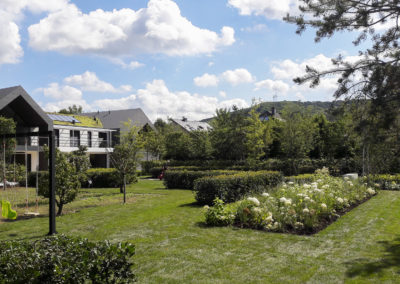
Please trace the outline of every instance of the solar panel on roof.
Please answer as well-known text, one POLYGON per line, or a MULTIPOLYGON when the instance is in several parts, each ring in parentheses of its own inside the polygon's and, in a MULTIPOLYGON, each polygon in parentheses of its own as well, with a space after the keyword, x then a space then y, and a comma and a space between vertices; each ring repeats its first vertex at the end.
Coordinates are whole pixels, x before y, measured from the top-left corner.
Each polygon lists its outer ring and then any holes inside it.
POLYGON ((54 121, 68 122, 73 123, 79 123, 81 122, 72 116, 57 115, 53 114, 49 114, 48 116, 54 121))

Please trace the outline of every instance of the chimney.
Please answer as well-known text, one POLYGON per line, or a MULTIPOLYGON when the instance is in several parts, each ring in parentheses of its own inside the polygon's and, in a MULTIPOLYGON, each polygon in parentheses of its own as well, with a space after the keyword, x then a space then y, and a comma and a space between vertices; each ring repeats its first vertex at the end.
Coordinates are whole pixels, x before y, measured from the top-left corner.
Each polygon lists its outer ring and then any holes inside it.
POLYGON ((182 121, 186 122, 187 120, 187 118, 186 117, 182 117, 182 121))

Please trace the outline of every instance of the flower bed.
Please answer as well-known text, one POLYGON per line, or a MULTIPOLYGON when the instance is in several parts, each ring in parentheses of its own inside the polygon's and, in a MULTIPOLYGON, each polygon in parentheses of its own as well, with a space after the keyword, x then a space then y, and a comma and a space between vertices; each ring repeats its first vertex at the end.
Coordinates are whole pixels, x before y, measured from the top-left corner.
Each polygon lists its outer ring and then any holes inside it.
POLYGON ((376 194, 375 190, 359 182, 340 178, 334 178, 327 175, 318 175, 315 182, 300 185, 293 182, 284 183, 275 190, 268 193, 265 192, 258 196, 248 198, 235 203, 223 205, 223 201, 216 199, 213 207, 206 207, 205 218, 206 216, 206 225, 217 226, 236 225, 235 226, 258 229, 277 232, 291 232, 301 234, 307 234, 314 233, 325 227, 336 219, 342 214, 376 194))

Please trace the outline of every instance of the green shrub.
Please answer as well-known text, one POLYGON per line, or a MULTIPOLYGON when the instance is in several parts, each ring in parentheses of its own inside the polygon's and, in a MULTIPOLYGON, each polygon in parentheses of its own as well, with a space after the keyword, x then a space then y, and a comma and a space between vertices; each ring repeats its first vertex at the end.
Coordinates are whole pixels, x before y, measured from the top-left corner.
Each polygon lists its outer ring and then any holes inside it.
POLYGON ((315 181, 318 177, 314 174, 301 174, 301 175, 285 177, 285 181, 288 182, 294 182, 299 184, 308 183, 315 181))
POLYGON ((283 180, 283 176, 279 172, 265 171, 259 171, 255 172, 245 172, 228 175, 222 175, 210 177, 210 176, 197 179, 194 183, 194 190, 196 193, 195 199, 202 204, 211 204, 215 198, 219 198, 225 202, 234 202, 250 194, 256 194, 264 192, 269 188, 275 187, 283 180))
POLYGON ((216 171, 189 171, 185 170, 181 171, 175 170, 167 170, 164 176, 164 184, 167 188, 172 189, 194 189, 194 181, 200 178, 208 176, 226 175, 238 173, 235 171, 226 171, 222 170, 216 171))
POLYGON ((85 239, 69 237, 62 235, 45 238, 34 242, 22 241, 10 241, 0 242, 0 283, 131 283, 135 281, 135 276, 131 269, 133 264, 131 259, 135 252, 134 246, 129 243, 110 244, 110 242, 106 241, 94 243, 85 239))
POLYGON ((167 162, 163 161, 158 161, 158 160, 156 161, 141 161, 140 163, 141 165, 142 175, 147 175, 151 174, 151 169, 157 167, 161 167, 167 162))
MULTIPOLYGON (((88 177, 88 181, 89 179, 92 181, 92 185, 90 187, 100 188, 111 188, 120 187, 121 180, 116 169, 112 168, 95 168, 93 169, 89 169, 87 173, 88 177)), ((137 179, 136 175, 129 175, 127 178, 127 183, 133 183, 137 181, 137 179)), ((89 187, 89 184, 88 182, 87 182, 82 185, 85 187, 89 187)))
POLYGON ((400 190, 400 174, 392 175, 383 174, 379 175, 370 175, 366 177, 363 177, 363 181, 368 183, 371 187, 372 186, 385 190, 400 190))
POLYGON ((163 168, 161 167, 155 167, 150 169, 150 174, 152 178, 158 178, 162 172, 163 170, 163 168))

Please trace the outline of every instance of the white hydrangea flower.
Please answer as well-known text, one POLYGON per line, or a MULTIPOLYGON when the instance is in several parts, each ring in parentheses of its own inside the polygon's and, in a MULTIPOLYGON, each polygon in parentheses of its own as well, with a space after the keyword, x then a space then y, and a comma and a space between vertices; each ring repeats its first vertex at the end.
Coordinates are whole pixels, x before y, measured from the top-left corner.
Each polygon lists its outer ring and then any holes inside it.
POLYGON ((206 204, 203 208, 206 210, 210 209, 209 208, 208 204, 207 206, 206 204))
POLYGON ((312 185, 310 185, 306 183, 307 184, 303 184, 303 187, 307 189, 312 187, 310 186, 312 185))
POLYGON ((261 205, 260 204, 259 200, 257 198, 253 197, 248 197, 247 200, 252 202, 257 206, 261 205))
POLYGON ((310 197, 307 196, 303 199, 306 201, 310 201, 311 200, 310 197))
POLYGON ((320 205, 323 210, 326 210, 327 209, 327 205, 324 203, 323 203, 320 205))
POLYGON ((251 210, 256 213, 261 213, 261 209, 259 207, 255 207, 251 210))
POLYGON ((309 214, 309 212, 310 212, 308 208, 304 208, 303 211, 304 214, 309 214))
POLYGON ((299 228, 300 229, 304 227, 303 223, 299 222, 297 222, 294 224, 295 228, 299 228))
POLYGON ((341 204, 345 202, 344 201, 342 198, 338 197, 337 200, 337 202, 341 204))
POLYGON ((265 192, 261 194, 263 195, 261 196, 265 197, 269 197, 269 194, 265 192))
POLYGON ((328 189, 329 188, 329 184, 326 184, 321 187, 324 189, 328 189))
POLYGON ((367 191, 370 195, 374 195, 376 192, 374 189, 370 188, 368 188, 367 191))
POLYGON ((272 215, 268 216, 265 220, 269 223, 272 223, 274 221, 272 215))
POLYGON ((293 185, 294 185, 294 182, 290 181, 286 184, 293 185))
POLYGON ((285 203, 286 202, 286 198, 285 197, 281 197, 279 200, 280 202, 285 203))
POLYGON ((283 203, 287 206, 288 206, 292 204, 292 200, 290 199, 285 199, 287 200, 283 203))

